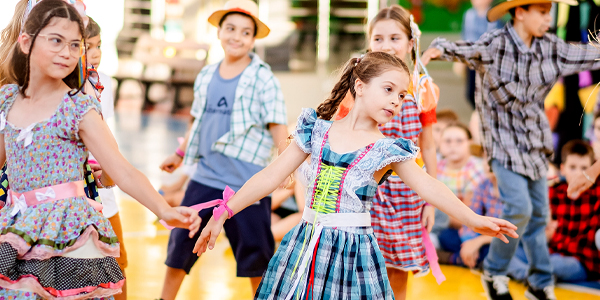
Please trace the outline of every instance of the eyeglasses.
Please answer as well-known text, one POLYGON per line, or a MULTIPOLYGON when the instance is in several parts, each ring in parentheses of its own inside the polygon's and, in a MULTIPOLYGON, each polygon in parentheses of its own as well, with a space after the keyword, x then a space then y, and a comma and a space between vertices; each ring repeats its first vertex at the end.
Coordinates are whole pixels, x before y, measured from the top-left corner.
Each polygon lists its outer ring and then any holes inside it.
POLYGON ((46 40, 49 47, 49 50, 55 53, 59 53, 67 46, 72 57, 76 58, 80 58, 83 54, 84 49, 83 47, 83 43, 80 41, 69 42, 65 41, 61 37, 54 35, 44 35, 38 34, 38 37, 42 37, 46 40))

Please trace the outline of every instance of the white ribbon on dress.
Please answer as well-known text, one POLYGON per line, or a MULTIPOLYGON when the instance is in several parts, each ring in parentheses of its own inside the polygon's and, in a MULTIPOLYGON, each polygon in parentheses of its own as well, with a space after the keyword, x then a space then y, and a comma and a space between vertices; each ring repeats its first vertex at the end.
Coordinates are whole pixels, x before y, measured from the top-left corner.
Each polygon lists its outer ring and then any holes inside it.
POLYGON ((3 110, 0 114, 0 130, 3 130, 6 126, 6 121, 7 123, 5 113, 3 110))
POLYGON ((52 188, 48 188, 45 193, 36 192, 35 195, 37 200, 40 202, 51 199, 55 199, 56 198, 56 194, 54 190, 52 188))
POLYGON ((29 125, 27 128, 23 129, 22 129, 17 138, 17 142, 24 140, 24 148, 31 144, 33 139, 33 130, 34 126, 38 123, 36 123, 29 125))
POLYGON ((12 217, 16 216, 19 212, 19 211, 23 214, 24 214, 27 208, 27 204, 24 195, 19 196, 21 197, 12 196, 12 198, 14 206, 13 210, 11 213, 11 217, 12 217))

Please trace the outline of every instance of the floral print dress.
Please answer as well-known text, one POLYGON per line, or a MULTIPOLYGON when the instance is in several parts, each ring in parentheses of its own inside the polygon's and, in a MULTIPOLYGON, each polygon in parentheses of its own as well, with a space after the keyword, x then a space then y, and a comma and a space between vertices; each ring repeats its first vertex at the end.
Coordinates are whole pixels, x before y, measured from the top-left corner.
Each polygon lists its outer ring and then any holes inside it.
MULTIPOLYGON (((0 210, 0 299, 69 299, 110 298, 119 292, 125 280, 115 259, 119 254, 119 242, 107 219, 90 205, 86 196, 73 197, 30 206, 17 212, 15 202, 9 194, 9 203, 0 210)), ((51 186, 83 180, 83 171, 81 167, 88 156, 88 152, 79 135, 79 123, 85 114, 91 110, 100 111, 100 103, 92 97, 81 94, 66 94, 54 114, 47 119, 23 128, 15 126, 6 120, 19 91, 18 85, 5 85, 0 90, 0 132, 4 137, 8 178, 12 192, 21 193, 51 186)))

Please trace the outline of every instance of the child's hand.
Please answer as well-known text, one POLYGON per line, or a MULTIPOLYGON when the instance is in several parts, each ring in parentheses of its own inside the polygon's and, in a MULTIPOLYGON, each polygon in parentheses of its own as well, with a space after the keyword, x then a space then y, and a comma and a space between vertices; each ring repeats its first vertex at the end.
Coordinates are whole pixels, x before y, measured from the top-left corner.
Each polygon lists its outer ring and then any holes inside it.
MULTIPOLYGON (((578 199, 581 194, 585 191, 589 189, 593 184, 593 182, 586 178, 586 176, 582 173, 574 177, 572 181, 568 184, 567 194, 570 199, 574 200, 578 199)), ((595 183, 596 179, 590 176, 595 183)))
POLYGON ((222 230, 223 226, 228 214, 225 213, 221 215, 220 220, 216 220, 212 216, 209 221, 202 231, 200 236, 197 241, 193 250, 193 253, 197 253, 198 257, 205 252, 206 252, 207 248, 211 250, 213 249, 217 238, 222 230))
POLYGON ((195 235, 199 228, 200 227, 201 219, 198 215, 198 211, 188 207, 177 207, 173 208, 169 208, 161 212, 159 218, 165 221, 168 225, 185 229, 187 229, 190 231, 189 236, 191 238, 195 235))
POLYGON ((164 160, 162 164, 160 165, 160 169, 169 173, 171 173, 175 171, 181 164, 183 160, 181 157, 176 154, 172 154, 164 160))
POLYGON ((434 225, 435 221, 435 209, 432 205, 427 205, 423 207, 422 214, 422 224, 427 230, 430 233, 434 225))
POLYGON ((479 258, 479 254, 481 246, 477 239, 472 239, 464 242, 461 246, 460 255, 463 262, 467 267, 471 268, 475 268, 479 258))
POLYGON ((439 49, 435 48, 430 48, 425 51, 424 52, 421 58, 422 63, 425 65, 427 65, 430 61, 430 60, 439 58, 440 57, 442 53, 439 49))
POLYGON ((481 216, 477 215, 474 219, 470 221, 467 225, 469 227, 474 231, 483 235, 485 235, 498 238, 504 242, 509 244, 509 242, 505 235, 514 238, 518 238, 518 234, 516 232, 517 227, 511 223, 507 221, 495 218, 481 216))

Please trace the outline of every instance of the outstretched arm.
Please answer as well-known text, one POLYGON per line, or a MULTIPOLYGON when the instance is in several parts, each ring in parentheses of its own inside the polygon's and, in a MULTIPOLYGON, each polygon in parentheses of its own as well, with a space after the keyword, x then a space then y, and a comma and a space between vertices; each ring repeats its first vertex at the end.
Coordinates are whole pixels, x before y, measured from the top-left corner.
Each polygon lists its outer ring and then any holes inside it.
POLYGON ((495 35, 488 33, 475 42, 461 41, 451 42, 443 38, 436 38, 431 44, 429 48, 423 54, 421 59, 424 64, 428 64, 430 60, 435 59, 447 61, 463 62, 472 69, 478 69, 481 64, 488 64, 492 63, 492 56, 489 54, 493 52, 490 46, 495 35))
POLYGON ((515 238, 519 237, 515 231, 517 227, 507 221, 478 215, 471 210, 450 191, 444 184, 428 175, 413 161, 392 163, 392 168, 405 183, 427 202, 433 205, 450 216, 455 218, 478 233, 498 238, 508 244, 508 240, 505 235, 515 238))
MULTIPOLYGON (((236 194, 231 198, 227 204, 234 214, 240 211, 255 202, 263 198, 267 195, 275 190, 281 182, 299 167, 308 155, 301 150, 294 141, 287 148, 274 162, 248 180, 236 194)), ((194 248, 193 252, 199 255, 205 252, 207 248, 212 250, 224 223, 229 216, 225 213, 220 216, 219 220, 216 220, 212 217, 202 232, 194 248)))
POLYGON ((85 114, 79 125, 79 135, 89 150, 93 153, 98 161, 119 187, 149 209, 160 218, 164 220, 170 225, 183 228, 190 230, 190 236, 193 236, 198 229, 200 224, 200 219, 196 211, 185 207, 171 208, 163 198, 158 194, 145 176, 131 165, 120 153, 116 142, 108 127, 95 110, 91 110, 85 114))

